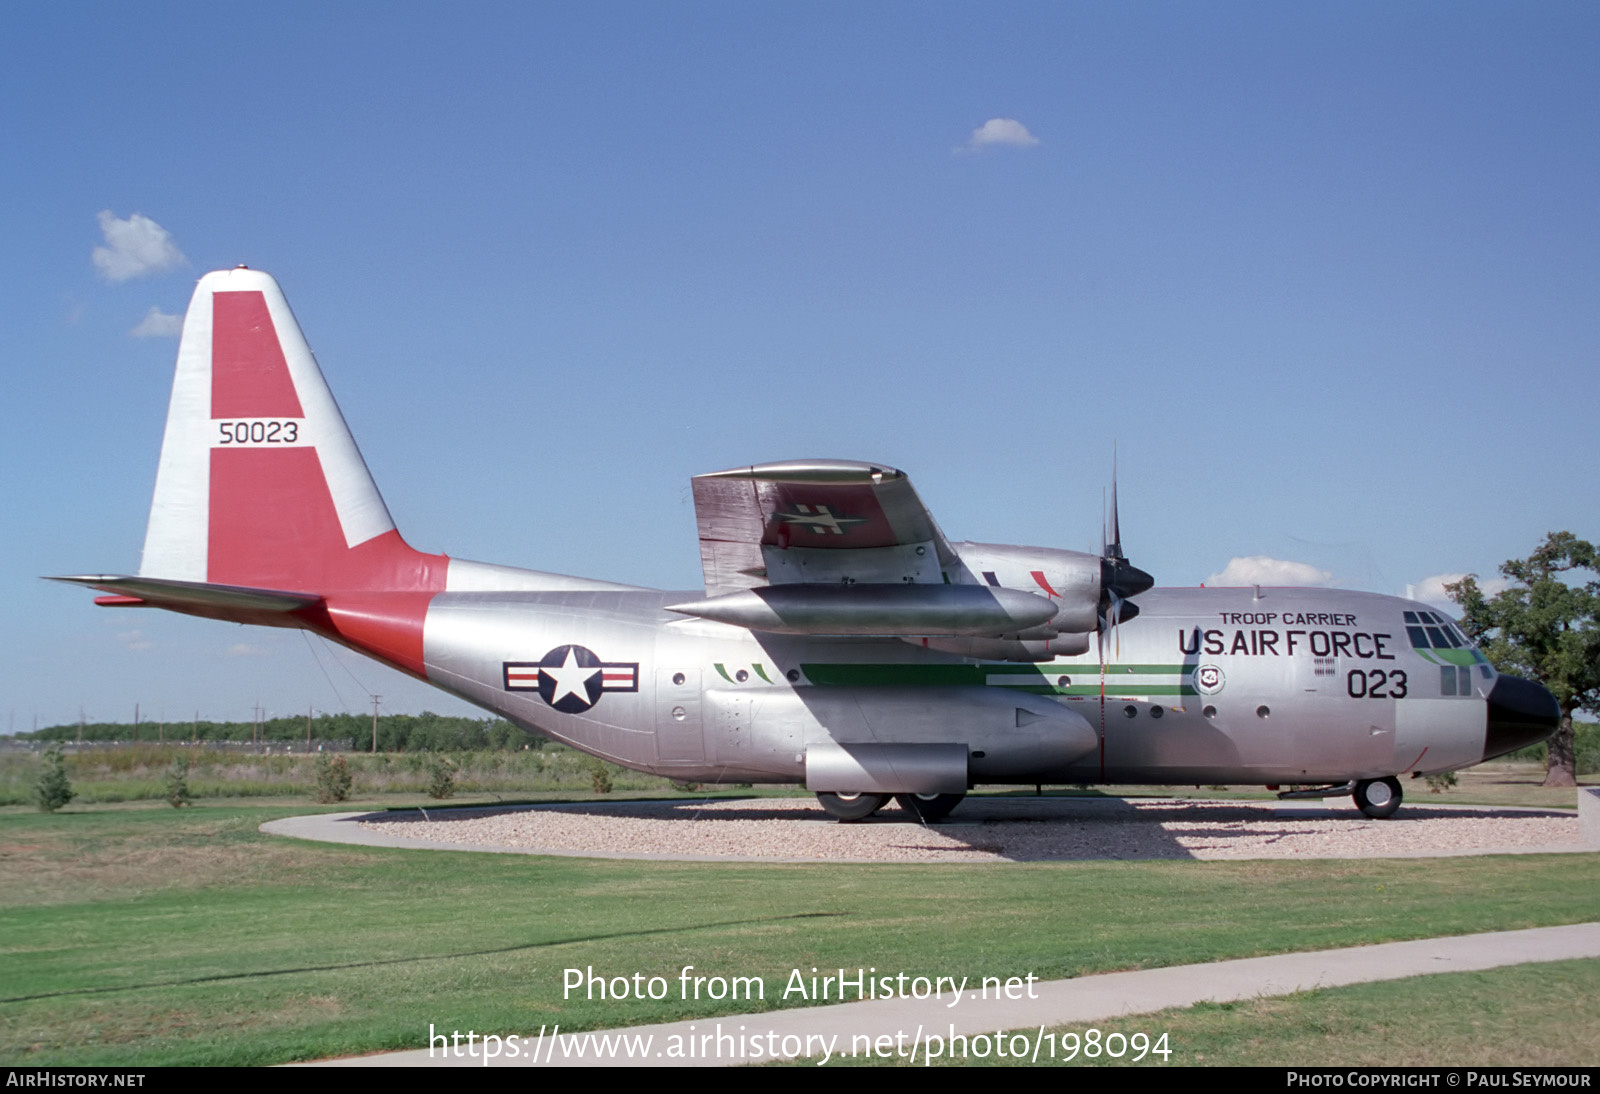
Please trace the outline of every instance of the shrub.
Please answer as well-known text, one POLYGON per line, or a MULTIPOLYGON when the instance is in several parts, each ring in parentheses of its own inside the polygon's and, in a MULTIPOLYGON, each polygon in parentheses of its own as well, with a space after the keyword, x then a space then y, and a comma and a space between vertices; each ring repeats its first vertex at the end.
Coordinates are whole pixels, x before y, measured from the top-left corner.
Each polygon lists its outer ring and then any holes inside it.
POLYGON ((1424 780, 1431 793, 1437 794, 1456 787, 1459 781, 1457 776, 1453 771, 1424 776, 1424 780))
POLYGON ((42 757, 42 769, 34 788, 34 799, 41 812, 53 812, 68 804, 76 795, 65 772, 61 746, 55 745, 46 750, 42 757))
POLYGON ((589 771, 593 792, 597 794, 609 794, 613 788, 613 782, 606 764, 597 758, 591 758, 587 765, 589 771))
POLYGON ((451 797, 455 789, 455 766, 446 756, 434 755, 429 758, 427 766, 428 780, 427 792, 431 798, 442 799, 451 797))
POLYGON ((174 758, 165 775, 166 800, 175 808, 192 804, 187 779, 189 768, 189 757, 187 753, 179 751, 174 758))
POLYGON ((319 755, 316 766, 316 800, 320 803, 331 803, 347 800, 352 787, 352 778, 343 755, 329 755, 325 753, 319 755))

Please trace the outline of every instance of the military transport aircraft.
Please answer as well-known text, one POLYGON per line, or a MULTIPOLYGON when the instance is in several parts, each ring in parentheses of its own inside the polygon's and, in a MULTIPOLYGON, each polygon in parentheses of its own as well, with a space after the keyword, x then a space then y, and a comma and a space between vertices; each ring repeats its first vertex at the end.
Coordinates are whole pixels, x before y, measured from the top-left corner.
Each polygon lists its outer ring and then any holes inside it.
POLYGON ((308 629, 571 746, 628 767, 684 781, 804 783, 835 818, 865 818, 894 798, 925 821, 944 817, 975 784, 1095 783, 1256 784, 1303 796, 1349 793, 1367 816, 1389 816, 1401 802, 1400 777, 1459 769, 1547 737, 1558 725, 1555 699, 1539 685, 1499 674, 1445 617, 1419 603, 1373 594, 1315 589, 1159 589, 1123 556, 1114 512, 1103 554, 947 540, 902 472, 883 464, 823 459, 762 463, 692 478, 705 590, 667 592, 419 553, 402 540, 276 281, 243 267, 203 276, 186 315, 140 573, 62 578, 101 590, 100 605, 156 608, 235 622, 308 629))

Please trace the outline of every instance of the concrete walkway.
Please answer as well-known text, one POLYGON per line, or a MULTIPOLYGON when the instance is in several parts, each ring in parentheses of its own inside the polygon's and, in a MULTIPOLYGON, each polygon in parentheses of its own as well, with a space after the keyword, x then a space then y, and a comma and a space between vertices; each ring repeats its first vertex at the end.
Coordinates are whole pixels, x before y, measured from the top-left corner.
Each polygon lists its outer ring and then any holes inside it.
MULTIPOLYGON (((499 1055, 485 1060, 483 1031, 473 1031, 474 1045, 469 1053, 466 1030, 435 1029, 434 1048, 320 1062, 314 1066, 724 1066, 798 1056, 835 1059, 872 1050, 914 1059, 962 1057, 977 1062, 994 1056, 997 1031, 1020 1030, 1023 1036, 1002 1038, 1006 1055, 1039 1051, 1039 1062, 1049 1062, 1041 1030, 1057 1024, 1118 1020, 1105 1032, 1146 1033, 1153 1042, 1162 1031, 1127 1017, 1202 1002, 1229 1002, 1350 984, 1391 980, 1431 973, 1470 971, 1527 963, 1600 957, 1600 922, 1097 975, 1069 980, 1013 985, 1011 995, 991 989, 988 999, 970 983, 957 1001, 946 985, 940 998, 879 1000, 575 1034, 552 1029, 498 1030, 488 1046, 499 1055)), ((418 1014, 419 1026, 426 1026, 428 1015, 418 1014)))

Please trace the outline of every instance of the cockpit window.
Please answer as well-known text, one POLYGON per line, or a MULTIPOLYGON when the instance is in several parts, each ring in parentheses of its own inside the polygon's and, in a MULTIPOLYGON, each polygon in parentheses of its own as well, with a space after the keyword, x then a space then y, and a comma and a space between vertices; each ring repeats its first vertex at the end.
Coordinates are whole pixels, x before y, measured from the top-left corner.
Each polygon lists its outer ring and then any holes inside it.
POLYGON ((1461 633, 1453 623, 1438 613, 1430 612, 1404 611, 1406 630, 1412 647, 1418 649, 1472 649, 1476 646, 1461 633))

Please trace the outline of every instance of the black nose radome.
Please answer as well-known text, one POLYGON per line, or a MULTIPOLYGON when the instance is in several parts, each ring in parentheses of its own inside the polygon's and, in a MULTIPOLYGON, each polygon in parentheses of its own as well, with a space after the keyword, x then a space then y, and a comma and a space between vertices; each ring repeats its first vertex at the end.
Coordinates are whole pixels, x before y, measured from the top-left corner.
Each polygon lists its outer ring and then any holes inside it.
POLYGON ((1486 760, 1544 741, 1554 733, 1560 722, 1560 708, 1553 694, 1541 685, 1517 677, 1500 675, 1488 697, 1487 725, 1484 754, 1486 760))

